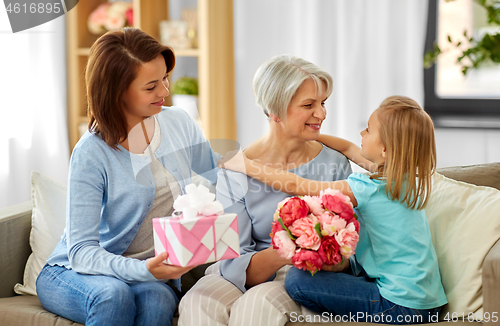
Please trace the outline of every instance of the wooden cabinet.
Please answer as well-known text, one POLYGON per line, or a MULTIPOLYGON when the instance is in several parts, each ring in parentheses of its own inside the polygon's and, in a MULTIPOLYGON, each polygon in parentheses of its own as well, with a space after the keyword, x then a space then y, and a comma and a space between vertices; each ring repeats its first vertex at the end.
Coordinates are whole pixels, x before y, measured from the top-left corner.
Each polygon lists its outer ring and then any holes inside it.
MULTIPOLYGON (((198 62, 199 96, 198 108, 203 129, 208 139, 227 139, 236 140, 235 84, 234 61, 233 16, 233 0, 198 0, 198 49, 174 50, 176 57, 188 56, 197 58, 198 62)), ((70 149, 71 151, 85 129, 87 123, 84 72, 91 46, 98 37, 90 33, 87 28, 87 19, 91 12, 100 4, 107 1, 101 0, 85 0, 78 3, 75 8, 67 13, 67 53, 68 87, 68 129, 70 149)), ((159 40, 159 21, 169 19, 169 9, 168 0, 133 0, 134 18, 134 25, 159 40)), ((171 98, 166 98, 166 105, 171 103, 171 98)))

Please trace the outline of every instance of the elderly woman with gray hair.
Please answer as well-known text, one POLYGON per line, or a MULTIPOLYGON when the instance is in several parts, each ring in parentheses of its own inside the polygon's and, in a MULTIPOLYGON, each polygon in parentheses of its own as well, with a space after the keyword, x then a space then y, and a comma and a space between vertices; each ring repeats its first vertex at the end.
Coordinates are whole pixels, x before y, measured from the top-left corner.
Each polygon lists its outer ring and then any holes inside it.
MULTIPOLYGON (((210 266, 205 274, 183 298, 179 306, 179 325, 285 325, 292 313, 300 313, 301 307, 289 297, 284 286, 284 278, 291 265, 291 259, 284 259, 272 248, 270 235, 273 216, 279 202, 285 199, 287 195, 243 174, 227 170, 219 170, 217 186, 217 198, 224 206, 225 212, 238 214, 241 256, 237 258, 220 262, 210 266)), ((315 65, 303 59, 288 55, 279 55, 268 60, 259 67, 254 77, 253 84, 257 104, 262 107, 270 125, 269 132, 252 144, 244 151, 247 157, 265 164, 292 172, 303 178, 325 181, 344 179, 351 173, 349 161, 340 153, 317 142, 322 124, 326 116, 325 101, 332 92, 332 77, 315 65)))

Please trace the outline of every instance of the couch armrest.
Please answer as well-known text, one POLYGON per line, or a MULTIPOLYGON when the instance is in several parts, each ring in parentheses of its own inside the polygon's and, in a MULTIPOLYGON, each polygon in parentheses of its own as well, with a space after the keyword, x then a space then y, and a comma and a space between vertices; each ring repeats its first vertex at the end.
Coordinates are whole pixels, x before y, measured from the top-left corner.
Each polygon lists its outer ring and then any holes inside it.
POLYGON ((489 322, 484 322, 484 324, 493 324, 496 319, 496 323, 500 323, 500 246, 500 239, 490 250, 488 254, 487 254, 483 263, 482 274, 483 307, 483 313, 485 321, 487 316, 486 313, 489 313, 489 322))
POLYGON ((31 250, 29 243, 29 239, 31 227, 31 223, 32 207, 30 201, 0 209, 0 298, 5 297, 9 297, 15 295, 13 288, 16 283, 22 283, 25 265, 31 250))

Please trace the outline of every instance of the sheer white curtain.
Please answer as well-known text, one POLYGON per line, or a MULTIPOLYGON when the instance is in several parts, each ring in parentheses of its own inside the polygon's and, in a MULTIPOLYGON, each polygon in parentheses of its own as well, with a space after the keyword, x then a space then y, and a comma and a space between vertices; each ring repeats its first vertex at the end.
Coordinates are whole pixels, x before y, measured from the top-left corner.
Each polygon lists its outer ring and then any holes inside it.
POLYGON ((323 125, 322 132, 343 137, 360 144, 359 132, 366 127, 367 118, 385 97, 392 95, 407 95, 423 105, 423 72, 422 64, 427 16, 427 0, 308 0, 236 0, 234 4, 235 10, 235 47, 238 135, 240 144, 245 147, 257 139, 267 131, 269 125, 255 103, 251 85, 254 72, 260 64, 273 55, 288 53, 302 57, 322 67, 332 75, 334 80, 334 91, 327 103, 327 118, 323 125))
POLYGON ((69 156, 66 121, 66 97, 65 32, 64 16, 29 30, 13 34, 11 30, 6 11, 2 9, 0 13, 0 111, 1 115, 0 138, 0 208, 19 203, 30 199, 30 172, 36 170, 66 184, 67 179, 69 156))

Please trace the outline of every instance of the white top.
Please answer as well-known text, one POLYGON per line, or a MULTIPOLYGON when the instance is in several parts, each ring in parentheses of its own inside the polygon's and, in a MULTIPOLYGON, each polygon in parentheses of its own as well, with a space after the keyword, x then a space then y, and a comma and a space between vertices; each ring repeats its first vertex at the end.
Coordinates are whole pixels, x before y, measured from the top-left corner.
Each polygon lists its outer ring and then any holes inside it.
POLYGON ((179 184, 172 175, 162 164, 153 153, 159 148, 161 141, 161 133, 159 123, 155 116, 155 128, 153 136, 150 143, 144 152, 143 156, 149 156, 151 160, 150 168, 153 176, 156 188, 156 192, 152 206, 133 240, 122 256, 143 260, 154 256, 154 248, 152 218, 170 216, 173 211, 173 203, 176 197, 181 194, 181 190, 179 184))

